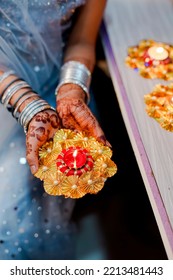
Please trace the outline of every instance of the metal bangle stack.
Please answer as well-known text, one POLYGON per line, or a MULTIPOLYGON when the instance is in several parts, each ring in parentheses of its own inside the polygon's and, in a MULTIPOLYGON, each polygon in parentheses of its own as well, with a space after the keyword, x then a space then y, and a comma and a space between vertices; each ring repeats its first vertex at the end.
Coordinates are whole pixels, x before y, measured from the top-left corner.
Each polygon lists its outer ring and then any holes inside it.
MULTIPOLYGON (((9 83, 3 91, 1 95, 0 101, 7 109, 11 108, 11 110, 12 114, 15 118, 24 128, 24 132, 27 133, 27 130, 29 123, 36 114, 47 109, 55 110, 48 103, 39 97, 37 93, 33 92, 31 87, 24 81, 20 79, 16 78, 14 80, 9 83), (26 88, 26 91, 21 94, 17 99, 14 104, 14 107, 9 104, 11 99, 14 95, 16 93, 21 89, 23 89, 26 88), (34 97, 34 100, 31 100, 24 108, 20 113, 19 110, 20 106, 28 99, 32 97, 34 97)), ((11 71, 4 72, 0 77, 0 83, 1 83, 11 75, 15 75, 14 71, 10 70, 11 71)))
POLYGON ((29 123, 36 114, 47 109, 51 109, 54 110, 47 102, 39 98, 40 99, 33 100, 28 104, 25 107, 19 115, 19 119, 18 120, 20 124, 24 127, 24 132, 27 133, 27 128, 29 123))
POLYGON ((2 97, 1 102, 4 106, 6 108, 9 103, 9 102, 12 97, 19 89, 26 88, 30 88, 30 87, 26 82, 20 81, 19 82, 14 85, 13 85, 7 89, 4 93, 2 97))
POLYGON ((60 81, 55 91, 55 94, 57 94, 59 89, 62 85, 70 83, 75 84, 81 87, 84 92, 85 92, 86 96, 86 103, 88 104, 90 99, 89 90, 89 88, 91 80, 91 73, 87 67, 83 64, 77 61, 68 61, 61 67, 60 80, 60 81))

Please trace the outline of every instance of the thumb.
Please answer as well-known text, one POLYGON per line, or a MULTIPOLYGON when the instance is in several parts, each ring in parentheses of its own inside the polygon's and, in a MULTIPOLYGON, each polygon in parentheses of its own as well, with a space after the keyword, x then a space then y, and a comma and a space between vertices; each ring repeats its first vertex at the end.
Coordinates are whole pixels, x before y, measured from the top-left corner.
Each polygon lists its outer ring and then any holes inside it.
POLYGON ((34 174, 37 172, 39 163, 38 160, 38 152, 39 148, 38 141, 35 140, 37 139, 32 140, 32 142, 28 140, 27 139, 26 146, 26 157, 31 170, 31 173, 34 174))

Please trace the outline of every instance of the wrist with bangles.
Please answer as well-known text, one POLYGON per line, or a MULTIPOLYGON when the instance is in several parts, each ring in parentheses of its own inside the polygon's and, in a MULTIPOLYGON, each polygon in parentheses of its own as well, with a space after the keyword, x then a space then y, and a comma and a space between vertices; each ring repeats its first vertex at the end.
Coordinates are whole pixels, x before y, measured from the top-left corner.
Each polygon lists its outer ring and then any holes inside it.
POLYGON ((24 81, 21 79, 16 77, 14 71, 10 70, 9 70, 0 75, 0 83, 2 90, 0 93, 0 101, 5 108, 11 112, 13 117, 23 126, 25 134, 26 132, 27 134, 27 129, 29 124, 32 119, 36 114, 45 110, 50 109, 55 111, 47 102, 39 97, 37 93, 33 91, 31 87, 24 81), (11 78, 9 82, 10 83, 6 83, 8 78, 11 78))
POLYGON ((64 63, 61 68, 60 74, 60 78, 59 83, 55 91, 55 95, 57 95, 61 87, 67 84, 72 84, 76 85, 82 89, 85 94, 85 102, 88 104, 90 100, 89 89, 91 81, 91 73, 87 67, 82 63, 78 61, 75 61, 71 60, 69 61, 64 63))

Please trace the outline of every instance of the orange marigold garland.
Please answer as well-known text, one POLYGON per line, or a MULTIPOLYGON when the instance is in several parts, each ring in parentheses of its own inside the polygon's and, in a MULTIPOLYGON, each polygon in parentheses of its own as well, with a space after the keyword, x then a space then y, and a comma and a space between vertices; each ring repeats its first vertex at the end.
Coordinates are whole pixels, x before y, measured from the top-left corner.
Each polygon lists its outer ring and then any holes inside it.
POLYGON ((67 129, 60 129, 55 135, 53 141, 47 143, 39 150, 39 168, 35 176, 44 181, 44 188, 47 193, 51 195, 64 195, 65 197, 76 198, 82 197, 88 193, 95 194, 102 189, 107 178, 113 176, 117 171, 117 165, 111 160, 112 152, 110 148, 102 144, 92 137, 82 132, 77 133, 67 129))
POLYGON ((128 48, 128 55, 125 60, 126 65, 138 72, 142 77, 150 79, 156 79, 154 78, 163 79, 169 81, 169 80, 173 80, 173 46, 168 44, 163 43, 154 41, 155 40, 141 40, 138 45, 134 46, 128 48))
POLYGON ((161 85, 159 84, 155 86, 152 92, 144 96, 144 100, 146 104, 146 111, 149 116, 153 118, 159 123, 161 127, 168 131, 173 132, 173 85, 172 83, 168 85, 161 85))

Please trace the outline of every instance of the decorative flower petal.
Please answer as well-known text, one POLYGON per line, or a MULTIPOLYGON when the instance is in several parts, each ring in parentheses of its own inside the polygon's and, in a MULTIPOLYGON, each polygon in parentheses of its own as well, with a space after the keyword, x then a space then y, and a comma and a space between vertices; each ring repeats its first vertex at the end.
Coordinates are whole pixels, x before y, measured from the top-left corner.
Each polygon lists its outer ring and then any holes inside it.
POLYGON ((62 195, 62 188, 61 184, 63 179, 64 179, 64 175, 63 177, 62 173, 56 172, 52 172, 44 181, 44 188, 47 193, 51 195, 57 196, 58 195, 62 195))
POLYGON ((53 141, 54 143, 58 142, 59 143, 63 142, 67 140, 72 140, 75 135, 75 132, 71 130, 67 129, 61 129, 59 130, 55 133, 53 141))
POLYGON ((94 142, 97 142, 95 138, 91 136, 90 136, 85 132, 81 132, 77 133, 74 137, 74 144, 77 146, 79 146, 86 149, 89 149, 91 144, 94 142))
POLYGON ((107 146, 102 145, 102 144, 97 141, 93 141, 89 146, 90 146, 89 149, 92 156, 95 160, 99 157, 104 155, 105 156, 109 158, 113 157, 112 156, 112 152, 111 149, 107 146))
POLYGON ((86 172, 88 173, 83 174, 79 179, 80 188, 86 193, 95 194, 99 192, 103 187, 106 179, 104 179, 106 178, 95 176, 99 174, 95 174, 91 172, 86 172))
POLYGON ((156 85, 152 92, 144 96, 144 100, 146 104, 146 111, 148 115, 156 120, 161 126, 163 128, 169 131, 173 131, 173 84, 168 84, 170 85, 156 85))
POLYGON ((94 137, 90 136, 85 132, 78 132, 74 137, 73 139, 76 141, 86 141, 84 142, 92 141, 96 141, 96 139, 94 137))
POLYGON ((53 144, 53 142, 51 141, 49 142, 48 142, 42 146, 39 150, 39 157, 42 158, 46 157, 48 155, 52 152, 53 144))
POLYGON ((78 176, 69 176, 67 177, 66 177, 64 181, 62 183, 62 192, 64 196, 65 194, 65 197, 78 198, 84 197, 85 193, 82 189, 79 184, 79 180, 78 176))
POLYGON ((165 122, 162 123, 162 121, 160 124, 162 128, 168 131, 173 132, 173 123, 165 122))
POLYGON ((157 106, 150 106, 150 105, 146 107, 146 111, 149 116, 154 118, 156 119, 160 119, 165 113, 166 112, 159 107, 157 106))
POLYGON ((117 171, 117 167, 115 163, 111 160, 108 158, 104 156, 103 156, 99 158, 95 161, 93 170, 99 175, 97 176, 104 177, 110 177, 114 175, 117 171))
POLYGON ((57 156, 61 153, 62 149, 60 144, 58 148, 58 144, 56 147, 57 148, 52 149, 52 152, 48 154, 46 158, 44 159, 44 163, 47 159, 47 162, 56 162, 57 156))
POLYGON ((46 164, 45 162, 44 165, 42 161, 42 164, 39 165, 39 169, 38 170, 34 175, 36 177, 40 179, 40 180, 44 180, 45 178, 49 177, 50 174, 54 171, 56 167, 55 164, 50 163, 50 162, 46 164))

